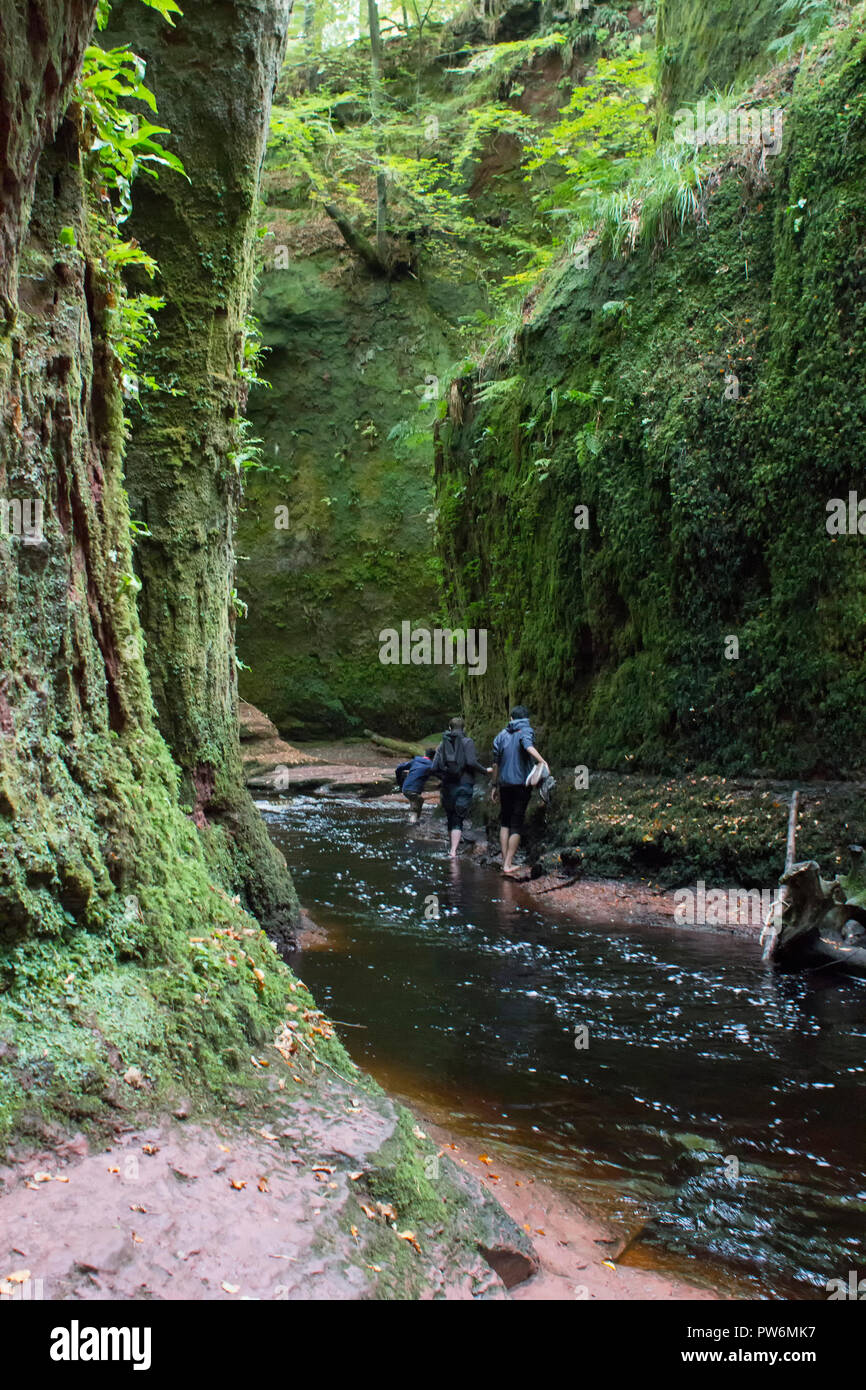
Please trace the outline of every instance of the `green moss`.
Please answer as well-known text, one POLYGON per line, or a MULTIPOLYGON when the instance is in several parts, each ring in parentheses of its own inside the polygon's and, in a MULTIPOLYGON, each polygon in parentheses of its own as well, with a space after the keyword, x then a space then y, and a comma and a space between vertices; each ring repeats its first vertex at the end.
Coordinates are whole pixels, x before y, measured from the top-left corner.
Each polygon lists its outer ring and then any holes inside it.
POLYGON ((347 257, 326 246, 313 255, 293 257, 290 269, 264 269, 258 303, 265 341, 271 349, 265 368, 272 389, 254 393, 250 409, 267 468, 250 479, 239 531, 239 592, 250 610, 238 629, 239 652, 250 670, 241 673, 241 695, 267 711, 284 733, 296 736, 355 733, 370 726, 413 735, 440 721, 451 702, 449 675, 431 668, 383 666, 379 661, 379 632, 407 620, 432 626, 436 623, 438 570, 430 555, 434 404, 423 399, 434 378, 443 380, 453 355, 453 329, 429 307, 425 285, 399 281, 387 290, 358 272, 347 257), (276 529, 277 508, 287 508, 288 528, 276 529))
POLYGON ((778 0, 718 0, 696 5, 690 0, 659 0, 657 33, 662 63, 661 82, 662 94, 671 110, 714 88, 724 89, 745 82, 756 70, 761 59, 767 60, 767 43, 789 27, 780 17, 778 0))
MULTIPOLYGON (((558 786, 554 808, 546 813, 535 807, 528 821, 527 841, 533 858, 538 857, 546 870, 600 877, 638 876, 666 887, 703 880, 709 884, 770 888, 777 883, 785 861, 788 811, 794 784, 703 775, 678 778, 594 772, 585 791, 564 780, 558 786)), ((843 873, 849 864, 848 846, 865 834, 862 789, 859 785, 829 784, 801 787, 796 857, 821 862, 825 873, 843 873)))
POLYGON ((443 1196, 427 1175, 430 1161, 438 1153, 432 1142, 418 1139, 415 1133, 418 1124, 407 1111, 401 1109, 394 1135, 377 1154, 377 1167, 365 1176, 365 1186, 375 1200, 391 1204, 398 1213, 400 1222, 410 1229, 420 1228, 443 1217, 443 1196))
POLYGON ((783 148, 764 176, 737 163, 708 183, 702 221, 685 227, 669 247, 648 247, 627 261, 591 257, 589 274, 567 262, 543 284, 504 377, 520 376, 521 388, 448 422, 437 476, 441 554, 448 609, 489 629, 489 671, 485 682, 463 681, 463 697, 476 729, 490 737, 516 699, 531 706, 542 747, 565 765, 848 777, 863 768, 866 561, 858 536, 827 536, 827 502, 852 490, 866 419, 866 306, 862 274, 865 94, 861 36, 855 29, 838 38, 832 56, 817 54, 801 69, 787 116, 783 148), (589 507, 589 530, 574 529, 577 505, 589 507), (739 639, 739 657, 727 655, 731 635, 739 639))

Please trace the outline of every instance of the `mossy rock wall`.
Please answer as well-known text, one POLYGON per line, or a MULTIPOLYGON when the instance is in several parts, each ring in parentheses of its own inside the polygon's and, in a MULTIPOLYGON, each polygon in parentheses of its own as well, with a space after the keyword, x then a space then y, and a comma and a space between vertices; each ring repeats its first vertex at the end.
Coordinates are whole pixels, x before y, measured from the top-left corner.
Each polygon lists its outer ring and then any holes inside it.
POLYGON ((251 669, 241 677, 242 696, 266 711, 283 732, 297 737, 358 732, 366 726, 418 736, 442 719, 456 697, 455 683, 442 668, 380 664, 378 633, 403 622, 435 626, 438 603, 438 566, 432 543, 432 423, 438 386, 454 356, 449 344, 448 310, 472 289, 406 280, 394 284, 370 276, 335 245, 293 256, 287 269, 273 267, 274 250, 267 250, 257 305, 269 354, 265 369, 272 389, 253 393, 251 413, 269 471, 251 476, 239 534, 239 592, 250 608, 238 631, 239 651, 251 669))
POLYGON ((666 103, 673 109, 682 103, 691 101, 714 88, 724 89, 732 84, 741 83, 753 74, 769 42, 791 27, 780 17, 780 0, 703 0, 660 0, 657 23, 657 34, 660 51, 662 92, 666 103))
POLYGON ((828 503, 860 488, 866 419, 864 265, 866 157, 866 40, 852 29, 799 73, 781 152, 764 173, 744 159, 720 169, 707 186, 704 220, 687 226, 672 244, 622 261, 591 255, 589 272, 565 263, 540 292, 513 359, 501 366, 497 400, 473 406, 474 381, 462 382, 462 403, 443 430, 437 476, 441 550, 449 606, 489 632, 489 676, 464 682, 465 701, 476 725, 492 733, 512 700, 528 703, 553 755, 575 765, 846 774, 863 768, 866 544, 861 534, 828 534, 828 503), (576 530, 577 506, 588 507, 588 530, 576 530))
POLYGON ((0 128, 14 135, 23 158, 9 179, 0 220, 0 244, 6 248, 0 330, 0 497, 41 501, 44 523, 31 537, 0 533, 0 1140, 14 1127, 38 1133, 44 1116, 82 1121, 116 1118, 121 1075, 129 1065, 143 1068, 157 1096, 182 1087, 229 1087, 252 1050, 272 1040, 285 1014, 292 978, 235 893, 236 860, 224 827, 196 826, 179 793, 180 774, 157 728, 135 596, 129 508, 124 487, 125 421, 111 305, 118 301, 117 273, 106 260, 105 236, 83 168, 80 121, 64 113, 95 18, 95 5, 53 1, 41 5, 43 24, 0 28, 0 66, 10 79, 0 92, 0 128))
MULTIPOLYGON (((238 629, 238 650, 250 669, 240 676, 241 695, 262 709, 292 738, 357 732, 366 727, 416 738, 456 710, 457 681, 440 667, 381 665, 378 633, 403 622, 434 627, 440 620, 440 575, 433 535, 433 425, 447 378, 468 350, 460 329, 477 313, 490 314, 489 288, 514 270, 513 254, 489 241, 457 246, 420 223, 401 234, 400 253, 411 261, 411 273, 391 280, 371 274, 351 252, 298 173, 297 159, 273 136, 264 179, 266 238, 261 242, 257 312, 269 353, 261 369, 272 389, 254 391, 249 404, 256 434, 263 440, 266 472, 250 471, 239 535, 239 593, 250 609, 238 629)), ((496 133, 469 158, 461 154, 468 118, 497 98, 543 122, 553 121, 589 60, 589 48, 567 52, 558 45, 513 59, 513 69, 468 71, 468 31, 482 41, 480 20, 431 42, 420 80, 425 99, 442 117, 435 157, 457 159, 474 218, 482 225, 505 224, 513 237, 531 236, 531 197, 520 164, 520 146, 514 138, 496 133)), ((415 54, 395 39, 386 43, 384 64, 392 98, 413 121, 415 54)), ((538 20, 538 5, 506 6, 488 26, 490 44, 530 33, 538 20)), ((354 80, 350 61, 343 86, 338 73, 328 75, 340 120, 353 120, 352 104, 336 98, 354 80)), ((374 236, 374 206, 363 169, 359 171, 368 206, 352 211, 364 236, 374 236)), ((293 99, 288 69, 280 97, 289 106, 293 99)))

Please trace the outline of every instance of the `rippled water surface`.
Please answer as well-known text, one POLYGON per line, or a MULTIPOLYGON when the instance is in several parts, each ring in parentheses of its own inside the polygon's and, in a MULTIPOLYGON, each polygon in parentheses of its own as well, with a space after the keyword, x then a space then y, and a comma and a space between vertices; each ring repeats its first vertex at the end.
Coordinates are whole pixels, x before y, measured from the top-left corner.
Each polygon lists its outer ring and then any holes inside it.
POLYGON ((566 919, 538 910, 517 886, 467 861, 448 862, 441 841, 411 837, 402 810, 383 803, 299 798, 264 812, 273 837, 286 855, 304 905, 329 933, 330 949, 305 951, 296 966, 324 1009, 349 1026, 338 1030, 355 1058, 391 1090, 422 1103, 443 1121, 601 1209, 632 1237, 625 1257, 629 1262, 696 1271, 732 1293, 825 1298, 825 1282, 862 1264, 866 1217, 866 1179, 862 1176, 866 1018, 866 984, 827 970, 785 977, 766 971, 753 944, 723 936, 566 919))

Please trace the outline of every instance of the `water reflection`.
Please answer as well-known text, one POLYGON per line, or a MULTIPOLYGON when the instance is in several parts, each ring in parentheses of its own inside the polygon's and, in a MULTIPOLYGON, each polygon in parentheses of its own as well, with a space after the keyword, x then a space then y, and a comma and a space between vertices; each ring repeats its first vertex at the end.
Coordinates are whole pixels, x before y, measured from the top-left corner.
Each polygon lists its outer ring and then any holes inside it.
POLYGON ((593 1194, 631 1232, 640 1230, 628 1256, 638 1262, 695 1258, 748 1277, 750 1287, 781 1296, 823 1296, 826 1279, 848 1276, 866 1232, 866 1186, 860 1174, 866 992, 862 983, 821 972, 811 977, 771 975, 760 964, 757 949, 722 936, 567 920, 540 913, 517 884, 464 860, 448 861, 442 844, 410 835, 397 808, 308 798, 266 813, 274 838, 289 860, 302 900, 316 918, 340 927, 341 950, 307 953, 298 967, 323 1006, 345 1021, 368 1025, 343 1034, 352 1055, 391 1088, 433 1103, 483 1144, 507 1144, 513 1156, 582 1195, 593 1194))

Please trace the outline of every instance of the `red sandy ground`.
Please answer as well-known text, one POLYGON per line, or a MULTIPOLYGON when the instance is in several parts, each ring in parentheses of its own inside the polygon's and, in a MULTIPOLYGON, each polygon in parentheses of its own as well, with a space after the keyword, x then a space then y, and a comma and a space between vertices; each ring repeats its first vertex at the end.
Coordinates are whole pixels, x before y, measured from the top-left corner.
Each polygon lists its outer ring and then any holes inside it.
POLYGON ((485 1163, 470 1147, 440 1127, 424 1120, 425 1130, 440 1144, 441 1150, 484 1183, 512 1218, 530 1236, 541 1262, 537 1275, 511 1290, 511 1298, 522 1301, 603 1300, 716 1300, 718 1294, 659 1273, 640 1270, 615 1262, 620 1241, 554 1189, 495 1158, 485 1163))

